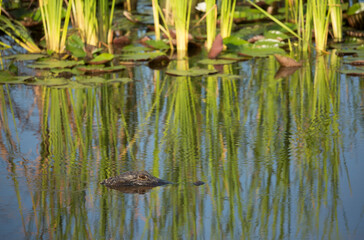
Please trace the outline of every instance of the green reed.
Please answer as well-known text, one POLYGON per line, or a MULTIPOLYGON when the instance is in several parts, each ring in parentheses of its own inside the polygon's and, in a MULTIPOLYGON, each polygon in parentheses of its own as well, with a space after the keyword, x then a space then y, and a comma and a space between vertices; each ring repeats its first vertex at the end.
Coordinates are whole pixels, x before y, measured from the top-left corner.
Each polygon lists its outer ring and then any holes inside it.
MULTIPOLYGON (((0 28, 4 33, 10 37, 18 44, 26 50, 31 53, 37 53, 41 52, 40 48, 37 46, 31 37, 29 32, 20 22, 16 21, 11 21, 6 17, 2 15, 0 15, 0 28)), ((11 47, 1 42, 0 43, 0 44, 7 48, 11 47)))
POLYGON ((72 9, 73 13, 73 17, 75 21, 76 26, 84 42, 91 45, 97 46, 101 42, 108 43, 112 42, 112 32, 111 28, 112 26, 113 16, 115 4, 115 0, 111 1, 111 10, 110 7, 110 2, 107 0, 73 0, 75 1, 72 9))
POLYGON ((176 33, 176 42, 177 48, 176 46, 178 58, 181 59, 185 57, 187 52, 188 44, 188 39, 189 29, 190 19, 192 4, 192 0, 173 0, 172 5, 173 3, 173 9, 174 21, 176 33))
POLYGON ((207 35, 206 46, 208 51, 210 50, 215 39, 216 35, 216 31, 217 13, 217 7, 214 0, 207 0, 206 3, 206 31, 207 35))
POLYGON ((220 22, 220 31, 222 38, 225 38, 230 36, 232 28, 234 15, 236 0, 223 0, 221 1, 220 22))
POLYGON ((343 19, 342 12, 342 8, 341 1, 339 0, 329 0, 329 2, 328 2, 331 14, 331 20, 334 38, 335 40, 340 42, 341 41, 343 40, 342 29, 343 19))
POLYGON ((41 11, 44 33, 45 31, 45 37, 47 49, 53 51, 57 53, 62 53, 65 49, 65 43, 67 34, 68 26, 73 0, 70 0, 67 9, 65 18, 64 23, 62 29, 62 22, 63 0, 39 0, 39 7, 41 11))
POLYGON ((313 13, 313 19, 315 36, 316 50, 319 52, 326 52, 326 51, 328 32, 330 12, 328 8, 328 0, 311 0, 312 7, 313 13))

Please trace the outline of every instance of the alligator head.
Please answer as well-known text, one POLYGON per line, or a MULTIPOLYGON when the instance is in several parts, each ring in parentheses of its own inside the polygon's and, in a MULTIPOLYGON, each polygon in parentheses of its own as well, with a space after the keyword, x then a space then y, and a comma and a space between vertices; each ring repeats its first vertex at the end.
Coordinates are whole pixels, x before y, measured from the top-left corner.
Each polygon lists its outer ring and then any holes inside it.
POLYGON ((115 189, 123 189, 129 187, 146 187, 150 188, 167 184, 171 184, 171 182, 157 178, 153 176, 149 173, 147 171, 143 170, 144 171, 131 171, 125 172, 118 176, 112 177, 104 180, 100 183, 107 187, 115 189))

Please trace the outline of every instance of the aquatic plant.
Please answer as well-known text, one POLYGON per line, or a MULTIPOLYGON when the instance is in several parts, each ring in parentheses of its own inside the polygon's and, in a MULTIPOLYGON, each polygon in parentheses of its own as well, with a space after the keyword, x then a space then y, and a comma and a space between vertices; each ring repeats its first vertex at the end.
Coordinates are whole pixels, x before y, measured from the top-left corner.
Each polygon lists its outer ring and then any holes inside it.
POLYGON ((206 46, 208 51, 210 50, 215 39, 216 34, 216 30, 217 12, 217 7, 215 3, 215 0, 206 0, 206 29, 207 35, 206 46))
POLYGON ((192 0, 173 0, 173 9, 174 21, 176 33, 176 43, 177 55, 179 59, 180 59, 186 56, 188 45, 188 39, 189 29, 190 19, 192 4, 192 0))
POLYGON ((77 28, 84 42, 85 43, 96 46, 98 45, 100 41, 106 43, 112 43, 112 31, 111 29, 115 4, 115 0, 112 1, 110 10, 109 5, 109 0, 73 0, 75 1, 72 8, 73 16, 77 28))
MULTIPOLYGON (((10 37, 18 44, 22 47, 29 52, 33 53, 37 53, 41 52, 41 50, 35 43, 31 37, 29 31, 19 22, 15 20, 13 21, 9 20, 6 16, 0 15, 0 30, 1 30, 10 37)), ((7 48, 10 47, 5 44, 0 42, 0 44, 7 48)))
POLYGON ((329 0, 329 6, 331 14, 331 20, 334 38, 337 41, 342 41, 342 19, 343 21, 342 14, 342 8, 341 1, 339 0, 329 0))
POLYGON ((319 52, 326 52, 326 49, 328 33, 330 11, 328 11, 328 0, 311 0, 312 7, 314 28, 315 36, 316 50, 319 52))
POLYGON ((220 8, 221 8, 220 15, 220 31, 222 38, 225 38, 230 36, 232 28, 234 14, 236 2, 236 0, 222 0, 220 8))
POLYGON ((70 0, 67 9, 63 26, 63 28, 61 27, 62 23, 63 1, 61 0, 39 0, 39 7, 41 11, 44 33, 45 31, 45 36, 47 49, 58 53, 62 53, 65 49, 65 44, 70 16, 73 0, 70 0))
POLYGON ((74 5, 73 3, 72 10, 73 14, 72 15, 75 23, 75 27, 77 28, 80 35, 84 43, 96 46, 98 43, 98 26, 96 14, 96 4, 97 4, 96 0, 74 0, 74 5))

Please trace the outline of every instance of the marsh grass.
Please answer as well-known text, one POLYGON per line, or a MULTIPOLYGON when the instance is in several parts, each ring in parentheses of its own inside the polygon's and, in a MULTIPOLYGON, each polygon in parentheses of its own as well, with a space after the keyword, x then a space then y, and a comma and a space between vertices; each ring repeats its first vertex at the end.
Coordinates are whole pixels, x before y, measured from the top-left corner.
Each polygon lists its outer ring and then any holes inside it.
POLYGON ((173 0, 173 11, 174 21, 176 33, 176 43, 177 55, 179 59, 181 59, 185 57, 187 52, 188 44, 188 39, 189 29, 190 19, 192 4, 192 0, 173 0))
POLYGON ((70 16, 71 12, 71 7, 73 3, 73 0, 70 0, 67 9, 63 26, 62 29, 62 22, 63 0, 39 0, 39 6, 41 13, 46 42, 47 50, 53 51, 57 53, 62 53, 65 49, 65 44, 70 16))
POLYGON ((206 0, 206 10, 207 8, 206 15, 206 29, 207 35, 206 46, 208 51, 210 50, 214 41, 216 35, 216 31, 217 13, 217 7, 215 3, 215 0, 206 0))
POLYGON ((342 31, 343 18, 342 15, 342 8, 341 1, 339 0, 329 0, 329 2, 328 2, 331 14, 331 20, 333 32, 334 37, 335 41, 341 42, 343 40, 342 31))
POLYGON ((230 36, 233 24, 233 20, 236 2, 236 0, 222 0, 220 8, 221 8, 220 15, 220 31, 222 38, 226 38, 230 36))
POLYGON ((326 51, 328 32, 330 16, 330 9, 328 9, 328 0, 311 0, 313 13, 313 20, 315 36, 316 50, 321 53, 326 51))
MULTIPOLYGON (((6 17, 2 15, 0 15, 0 28, 4 33, 10 37, 18 44, 26 50, 31 53, 37 53, 41 52, 41 49, 35 43, 31 37, 29 32, 20 22, 16 21, 12 21, 10 20, 6 17)), ((0 44, 7 48, 11 47, 6 44, 0 42, 0 44)))

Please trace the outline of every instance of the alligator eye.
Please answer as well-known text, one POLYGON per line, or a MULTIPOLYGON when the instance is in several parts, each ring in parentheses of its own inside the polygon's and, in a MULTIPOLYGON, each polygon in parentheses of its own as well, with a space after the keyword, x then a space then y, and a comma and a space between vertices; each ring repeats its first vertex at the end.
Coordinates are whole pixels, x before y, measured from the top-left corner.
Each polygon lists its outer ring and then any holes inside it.
POLYGON ((142 180, 146 180, 147 178, 147 176, 145 175, 139 175, 138 178, 142 180))

